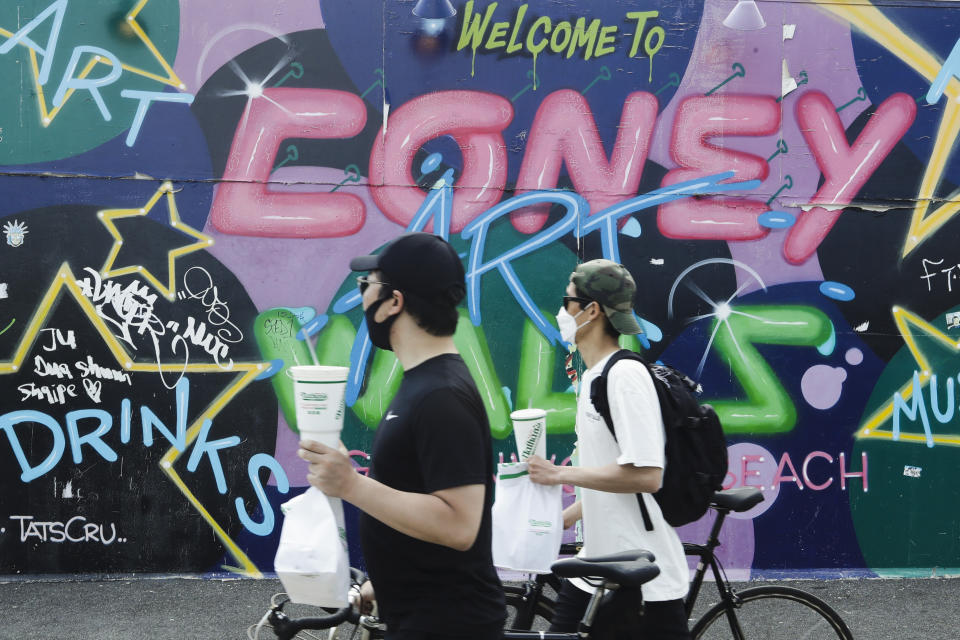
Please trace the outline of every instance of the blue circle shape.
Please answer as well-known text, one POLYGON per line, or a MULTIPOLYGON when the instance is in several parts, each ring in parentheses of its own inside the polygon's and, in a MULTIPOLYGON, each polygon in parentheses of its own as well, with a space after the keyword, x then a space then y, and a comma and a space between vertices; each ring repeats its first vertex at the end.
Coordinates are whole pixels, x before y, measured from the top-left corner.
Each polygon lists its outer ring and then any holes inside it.
POLYGON ((794 225, 796 221, 796 217, 789 213, 781 211, 767 211, 758 217, 758 222, 761 226, 772 229, 779 229, 788 228, 794 225))
POLYGON ((819 289, 822 294, 826 297, 841 301, 849 301, 855 299, 855 294, 854 290, 845 284, 833 281, 825 281, 820 284, 819 289))
POLYGON ((442 154, 434 152, 428 155, 421 165, 421 173, 425 175, 434 171, 441 163, 443 159, 442 154))

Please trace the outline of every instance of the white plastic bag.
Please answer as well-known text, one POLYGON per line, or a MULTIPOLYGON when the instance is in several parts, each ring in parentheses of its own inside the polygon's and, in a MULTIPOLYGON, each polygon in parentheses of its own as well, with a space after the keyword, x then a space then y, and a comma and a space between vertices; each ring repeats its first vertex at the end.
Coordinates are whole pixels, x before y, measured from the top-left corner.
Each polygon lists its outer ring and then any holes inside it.
POLYGON ((330 498, 311 486, 306 492, 281 505, 281 510, 285 515, 274 565, 276 572, 292 602, 334 608, 347 606, 350 583, 350 572, 343 519, 342 502, 338 499, 330 498))
POLYGON ((495 503, 492 510, 493 536, 492 542, 494 563, 497 567, 532 573, 549 573, 551 565, 558 557, 563 532, 562 521, 562 485, 542 485, 534 483, 530 480, 525 463, 499 463, 495 503))

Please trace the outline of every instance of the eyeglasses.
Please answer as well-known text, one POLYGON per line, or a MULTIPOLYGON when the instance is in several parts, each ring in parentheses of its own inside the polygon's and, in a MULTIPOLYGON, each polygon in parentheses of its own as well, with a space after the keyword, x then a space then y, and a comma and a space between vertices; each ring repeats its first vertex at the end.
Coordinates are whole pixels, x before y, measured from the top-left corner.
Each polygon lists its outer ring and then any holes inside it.
POLYGON ((574 296, 563 296, 563 306, 565 310, 571 301, 575 301, 579 303, 584 307, 595 301, 590 299, 574 296))
POLYGON ((362 296, 365 292, 365 291, 370 284, 379 284, 383 286, 392 286, 387 283, 370 279, 370 276, 358 276, 356 279, 359 290, 362 296))

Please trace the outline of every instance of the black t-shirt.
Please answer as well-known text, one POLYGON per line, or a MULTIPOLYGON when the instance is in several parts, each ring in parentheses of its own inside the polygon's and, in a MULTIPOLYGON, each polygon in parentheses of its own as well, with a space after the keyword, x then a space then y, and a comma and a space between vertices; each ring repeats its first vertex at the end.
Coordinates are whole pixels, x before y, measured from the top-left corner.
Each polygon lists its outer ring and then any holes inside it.
POLYGON ((427 494, 446 489, 475 484, 485 484, 484 510, 478 535, 472 548, 463 552, 410 537, 361 512, 360 519, 361 542, 366 566, 377 596, 380 615, 390 628, 440 632, 504 624, 505 606, 501 584, 492 563, 491 538, 491 508, 494 496, 492 447, 489 424, 481 398, 462 358, 454 353, 434 357, 405 372, 400 388, 379 424, 373 445, 369 476, 397 490, 427 494))

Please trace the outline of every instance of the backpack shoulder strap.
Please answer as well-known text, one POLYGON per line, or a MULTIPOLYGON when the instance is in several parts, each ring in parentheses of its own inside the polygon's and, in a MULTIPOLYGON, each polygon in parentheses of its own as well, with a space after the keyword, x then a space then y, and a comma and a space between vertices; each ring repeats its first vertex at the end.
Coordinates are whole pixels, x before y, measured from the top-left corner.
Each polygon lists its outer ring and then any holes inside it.
MULTIPOLYGON (((610 371, 617 362, 626 359, 635 360, 647 367, 647 364, 639 354, 627 349, 621 349, 610 356, 601 373, 591 384, 590 395, 591 402, 604 421, 615 441, 617 440, 612 418, 607 391, 607 382, 610 371)), ((636 494, 645 528, 648 531, 653 531, 653 524, 641 493, 636 494)))
POLYGON ((640 355, 628 349, 621 349, 610 356, 605 365, 600 375, 592 381, 590 392, 590 399, 595 409, 604 420, 604 421, 616 441, 616 434, 614 429, 607 391, 607 383, 610 371, 617 362, 626 359, 635 360, 646 366, 646 363, 640 355))

